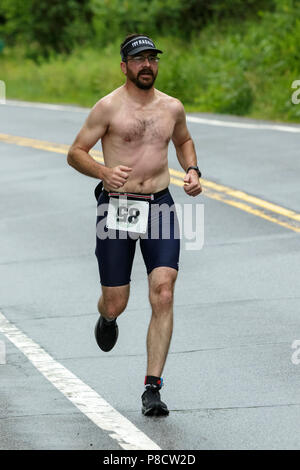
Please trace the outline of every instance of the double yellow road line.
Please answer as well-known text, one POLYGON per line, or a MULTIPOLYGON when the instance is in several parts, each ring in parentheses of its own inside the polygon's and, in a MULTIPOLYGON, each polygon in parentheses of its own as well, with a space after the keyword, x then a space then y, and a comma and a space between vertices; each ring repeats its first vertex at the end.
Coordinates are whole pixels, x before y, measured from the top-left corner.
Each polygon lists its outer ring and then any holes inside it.
MULTIPOLYGON (((203 193, 206 197, 211 198, 232 206, 256 216, 277 224, 295 232, 300 232, 300 213, 298 213, 249 194, 243 191, 238 190, 201 178, 203 189, 203 193)), ((39 149, 56 153, 67 154, 69 147, 68 145, 47 142, 25 137, 15 136, 7 134, 0 134, 0 142, 22 146, 39 149)), ((183 187, 184 172, 169 168, 171 179, 171 184, 183 187)), ((95 150, 91 150, 90 154, 96 161, 103 162, 102 152, 95 150)))

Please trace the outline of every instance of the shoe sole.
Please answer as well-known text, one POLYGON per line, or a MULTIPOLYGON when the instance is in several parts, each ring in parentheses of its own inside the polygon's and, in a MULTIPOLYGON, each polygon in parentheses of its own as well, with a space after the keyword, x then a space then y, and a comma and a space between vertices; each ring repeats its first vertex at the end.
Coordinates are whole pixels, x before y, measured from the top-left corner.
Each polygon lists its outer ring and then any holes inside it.
POLYGON ((165 416, 169 415, 169 410, 166 410, 166 409, 159 406, 156 406, 151 408, 145 409, 143 406, 142 411, 142 412, 144 416, 165 416))

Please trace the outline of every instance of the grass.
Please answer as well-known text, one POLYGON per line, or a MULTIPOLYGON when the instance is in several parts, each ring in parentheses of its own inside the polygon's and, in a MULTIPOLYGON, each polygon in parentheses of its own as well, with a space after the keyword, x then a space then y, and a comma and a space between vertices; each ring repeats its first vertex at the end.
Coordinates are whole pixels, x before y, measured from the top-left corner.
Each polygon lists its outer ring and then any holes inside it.
MULTIPOLYGON (((291 97, 294 91, 291 87, 293 80, 300 80, 300 13, 291 10, 264 14, 259 21, 251 19, 242 23, 225 23, 221 25, 211 24, 198 34, 188 43, 173 37, 154 38, 165 53, 161 57, 159 74, 156 83, 157 88, 183 101, 187 111, 224 113, 278 121, 300 122, 300 105, 292 104, 291 97)), ((40 60, 38 64, 26 57, 24 47, 5 48, 0 56, 0 79, 6 82, 7 98, 35 101, 76 104, 90 107, 99 99, 124 82, 124 77, 120 71, 119 40, 103 48, 87 47, 76 48, 70 56, 54 55, 47 61, 40 60)))

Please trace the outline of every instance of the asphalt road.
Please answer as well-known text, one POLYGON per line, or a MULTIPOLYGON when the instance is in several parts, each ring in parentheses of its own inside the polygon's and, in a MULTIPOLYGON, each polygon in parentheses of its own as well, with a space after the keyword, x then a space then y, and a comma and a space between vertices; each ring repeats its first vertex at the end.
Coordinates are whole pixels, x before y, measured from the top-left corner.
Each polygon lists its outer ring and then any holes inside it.
MULTIPOLYGON (((0 106, 0 343, 6 350, 6 358, 0 357, 0 449, 106 449, 143 448, 144 444, 163 449, 300 449, 299 421, 300 417, 299 379, 300 369, 293 343, 300 338, 300 232, 279 224, 284 210, 289 208, 295 228, 299 228, 300 186, 300 126, 292 125, 294 131, 279 129, 265 123, 225 116, 196 115, 204 121, 187 123, 195 142, 200 166, 206 181, 225 186, 281 208, 277 219, 269 220, 256 212, 207 195, 191 200, 177 183, 169 186, 177 203, 204 204, 204 246, 200 251, 182 249, 175 298, 175 323, 170 351, 163 376, 166 384, 160 394, 171 410, 168 418, 146 418, 140 412, 146 361, 145 339, 151 313, 147 299, 148 285, 141 253, 137 250, 134 264, 129 305, 118 321, 120 333, 118 343, 110 353, 100 352, 94 339, 93 330, 98 316, 96 305, 100 292, 97 264, 94 256, 96 207, 93 192, 97 182, 76 172, 68 165, 64 154, 18 142, 9 144, 9 136, 25 137, 44 142, 70 145, 85 119, 88 111, 75 108, 38 107, 10 103, 0 106), (85 396, 93 396, 90 409, 86 408, 85 396), (77 378, 67 380, 68 371, 77 378), (106 402, 113 408, 105 412, 106 402)), ((170 169, 181 170, 171 145, 168 158, 170 169)))

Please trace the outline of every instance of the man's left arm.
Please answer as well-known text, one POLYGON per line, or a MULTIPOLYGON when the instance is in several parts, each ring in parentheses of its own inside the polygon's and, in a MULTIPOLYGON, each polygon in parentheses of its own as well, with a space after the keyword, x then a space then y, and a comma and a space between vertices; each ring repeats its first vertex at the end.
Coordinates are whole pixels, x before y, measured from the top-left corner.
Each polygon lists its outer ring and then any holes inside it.
MULTIPOLYGON (((194 143, 188 130, 186 122, 186 118, 184 108, 180 102, 176 100, 178 104, 176 111, 176 121, 172 137, 173 142, 175 147, 178 160, 185 172, 192 166, 197 167, 197 158, 194 143)), ((197 170, 191 169, 186 174, 184 180, 184 189, 187 194, 194 197, 198 195, 202 192, 202 188, 197 170)))

